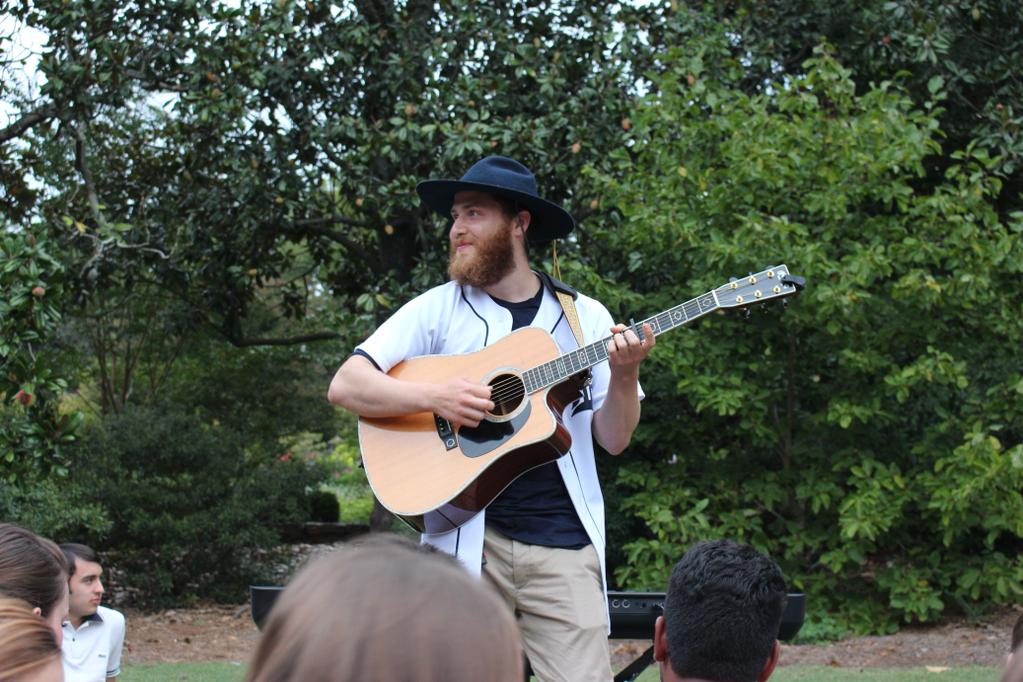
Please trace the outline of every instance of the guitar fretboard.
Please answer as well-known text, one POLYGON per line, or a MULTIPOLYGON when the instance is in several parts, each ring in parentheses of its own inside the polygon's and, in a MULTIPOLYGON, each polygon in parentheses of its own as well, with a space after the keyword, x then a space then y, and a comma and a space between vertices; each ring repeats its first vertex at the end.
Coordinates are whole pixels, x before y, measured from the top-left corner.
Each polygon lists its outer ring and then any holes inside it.
MULTIPOLYGON (((601 340, 562 355, 557 358, 525 371, 522 376, 526 393, 530 394, 561 382, 569 377, 608 359, 607 344, 611 337, 609 336, 601 340)), ((641 328, 645 324, 650 323, 655 336, 669 330, 693 321, 721 307, 717 297, 717 289, 704 294, 640 322, 637 326, 641 328)))

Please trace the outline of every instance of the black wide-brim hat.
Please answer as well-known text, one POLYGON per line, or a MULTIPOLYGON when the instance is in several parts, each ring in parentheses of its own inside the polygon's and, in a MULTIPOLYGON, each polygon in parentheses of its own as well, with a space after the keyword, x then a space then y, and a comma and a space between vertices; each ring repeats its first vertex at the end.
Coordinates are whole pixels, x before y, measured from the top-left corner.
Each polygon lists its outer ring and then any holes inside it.
POLYGON ((528 232, 530 242, 537 243, 565 237, 574 229, 575 221, 565 209, 539 197, 534 174, 521 163, 507 157, 491 156, 478 161, 458 180, 429 180, 418 183, 416 190, 422 201, 431 209, 450 218, 450 213, 456 192, 476 190, 505 197, 517 202, 532 215, 528 232))

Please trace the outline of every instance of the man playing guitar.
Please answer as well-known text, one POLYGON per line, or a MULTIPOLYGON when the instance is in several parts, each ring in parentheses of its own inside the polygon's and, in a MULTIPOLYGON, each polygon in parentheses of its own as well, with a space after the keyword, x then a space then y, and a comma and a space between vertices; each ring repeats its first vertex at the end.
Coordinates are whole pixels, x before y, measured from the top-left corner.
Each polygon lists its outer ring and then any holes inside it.
POLYGON ((429 208, 451 217, 449 270, 450 281, 427 291, 403 306, 354 351, 338 370, 329 387, 328 399, 364 418, 385 418, 429 411, 456 429, 477 427, 496 406, 491 386, 457 375, 438 382, 414 382, 387 375, 398 363, 419 356, 470 353, 484 348, 522 326, 540 327, 550 333, 563 353, 579 346, 554 289, 573 294, 585 344, 612 334, 607 344, 608 362, 592 366, 590 380, 565 407, 560 419, 572 438, 569 452, 518 477, 484 510, 450 532, 424 534, 423 540, 457 556, 469 569, 494 585, 517 617, 529 662, 539 680, 606 681, 612 678, 607 648, 608 618, 606 597, 604 507, 594 459, 593 438, 611 454, 619 454, 629 443, 640 416, 639 366, 656 342, 650 324, 643 325, 642 341, 630 326, 615 324, 605 306, 528 267, 527 245, 564 237, 574 228, 574 218, 564 209, 539 197, 533 175, 524 165, 505 157, 488 157, 474 164, 459 180, 430 180, 416 186, 420 198, 429 208))

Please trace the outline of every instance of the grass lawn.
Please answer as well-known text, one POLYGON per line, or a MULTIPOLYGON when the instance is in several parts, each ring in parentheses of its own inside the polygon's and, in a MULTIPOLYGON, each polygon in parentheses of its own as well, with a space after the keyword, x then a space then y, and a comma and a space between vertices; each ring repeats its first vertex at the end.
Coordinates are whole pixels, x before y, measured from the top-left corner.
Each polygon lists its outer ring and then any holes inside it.
MULTIPOLYGON (((1000 673, 999 669, 983 667, 952 668, 940 673, 930 672, 925 667, 909 668, 848 670, 821 666, 794 666, 777 668, 769 682, 915 682, 919 681, 934 682, 997 682, 1000 673)), ((652 666, 639 677, 637 682, 658 682, 659 678, 656 669, 652 666)))
MULTIPOLYGON (((982 667, 954 668, 941 672, 932 672, 924 668, 846 670, 827 667, 795 666, 778 668, 771 678, 771 682, 842 682, 846 681, 869 682, 995 682, 1001 672, 995 668, 982 667)), ((241 664, 218 662, 160 664, 148 666, 126 666, 119 678, 120 682, 239 682, 244 679, 245 669, 241 664)), ((639 677, 637 682, 658 682, 657 667, 651 666, 639 677)))
MULTIPOLYGON (((932 672, 923 667, 888 669, 876 669, 848 670, 814 666, 794 666, 778 668, 771 678, 771 682, 812 682, 822 680, 840 682, 848 681, 875 682, 915 682, 919 681, 936 682, 997 682, 1001 671, 996 668, 984 667, 950 668, 942 672, 932 672)), ((646 682, 646 674, 640 679, 646 682)))
POLYGON ((229 662, 196 662, 194 663, 168 663, 149 665, 125 665, 117 679, 120 682, 241 682, 244 678, 246 670, 243 665, 229 662))

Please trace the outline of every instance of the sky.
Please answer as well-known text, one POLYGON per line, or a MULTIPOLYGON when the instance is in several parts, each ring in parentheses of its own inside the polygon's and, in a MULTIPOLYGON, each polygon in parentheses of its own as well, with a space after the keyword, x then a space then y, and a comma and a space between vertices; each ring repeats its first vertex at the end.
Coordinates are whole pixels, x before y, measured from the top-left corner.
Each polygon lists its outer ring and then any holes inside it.
MULTIPOLYGON (((0 52, 5 63, 0 69, 0 76, 10 89, 19 90, 28 94, 38 94, 41 83, 38 68, 39 59, 47 35, 36 29, 24 25, 11 15, 4 12, 0 17, 0 52)), ((19 111, 5 98, 0 101, 0 128, 11 124, 19 111)))

